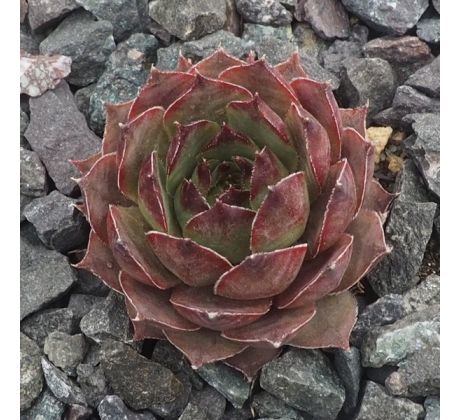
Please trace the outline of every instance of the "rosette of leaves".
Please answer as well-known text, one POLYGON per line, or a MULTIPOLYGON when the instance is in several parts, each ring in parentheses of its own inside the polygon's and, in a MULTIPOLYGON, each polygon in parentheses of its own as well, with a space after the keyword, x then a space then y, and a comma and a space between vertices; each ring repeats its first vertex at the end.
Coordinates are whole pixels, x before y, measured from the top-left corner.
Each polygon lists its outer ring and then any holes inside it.
POLYGON ((357 317, 357 304, 350 290, 388 251, 381 223, 393 197, 373 178, 373 146, 365 137, 366 108, 340 109, 328 84, 311 80, 301 67, 297 54, 275 67, 251 54, 245 62, 219 50, 209 57, 193 65, 181 55, 177 71, 165 72, 153 68, 148 80, 134 100, 125 103, 106 105, 107 119, 101 152, 83 161, 74 162, 83 175, 78 179, 85 201, 80 207, 92 227, 86 255, 77 266, 93 272, 113 289, 124 295, 137 339, 150 338, 167 339, 189 359, 193 367, 220 360, 240 370, 251 379, 262 365, 278 355, 283 345, 305 348, 349 347, 349 335, 357 317))

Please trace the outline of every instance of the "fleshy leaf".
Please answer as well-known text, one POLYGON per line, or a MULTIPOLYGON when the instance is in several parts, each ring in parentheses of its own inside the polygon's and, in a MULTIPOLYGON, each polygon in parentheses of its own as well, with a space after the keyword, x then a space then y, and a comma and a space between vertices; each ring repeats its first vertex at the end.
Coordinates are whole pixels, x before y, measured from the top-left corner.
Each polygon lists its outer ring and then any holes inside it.
POLYGON ((348 267, 339 286, 334 292, 338 293, 350 288, 354 285, 372 269, 380 260, 384 256, 390 252, 385 242, 385 236, 382 225, 382 222, 377 212, 364 209, 363 208, 347 229, 347 232, 354 237, 352 256, 348 267))
POLYGON ((213 294, 212 288, 184 288, 176 288, 173 292, 170 300, 176 311, 184 317, 194 323, 203 327, 220 331, 249 324, 257 320, 267 313, 270 309, 271 303, 271 299, 248 300, 242 301, 224 298, 213 294))
POLYGON ((223 203, 235 206, 244 207, 249 207, 249 198, 250 194, 249 191, 242 190, 231 186, 221 194, 217 199, 223 203))
POLYGON ((266 146, 274 152, 288 170, 293 171, 297 166, 297 162, 298 158, 294 147, 290 140, 286 126, 279 116, 271 110, 263 100, 256 94, 252 100, 232 102, 228 105, 227 110, 228 125, 233 128, 249 137, 261 148, 266 146))
POLYGON ((309 254, 312 258, 335 243, 346 230, 354 215, 356 207, 356 189, 352 171, 346 159, 344 159, 331 166, 328 178, 321 194, 312 206, 304 237, 303 237, 309 245, 309 254))
POLYGON ((257 210, 264 199, 268 191, 268 186, 274 185, 279 181, 287 176, 289 173, 274 153, 269 148, 264 147, 261 152, 257 153, 254 161, 254 165, 250 183, 250 200, 252 209, 257 210))
POLYGON ((207 77, 216 79, 220 73, 230 67, 245 64, 245 62, 234 57, 228 54, 221 48, 218 48, 214 53, 200 61, 192 67, 191 71, 196 71, 202 75, 207 77))
POLYGON ((144 233, 146 229, 145 222, 141 214, 138 209, 134 207, 126 208, 114 206, 110 206, 109 214, 107 220, 109 243, 115 258, 120 266, 129 276, 133 277, 137 280, 149 285, 153 285, 161 289, 166 289, 172 287, 180 282, 173 274, 166 270, 154 254, 149 245, 144 233))
POLYGON ((184 228, 183 235, 188 237, 203 245, 211 248, 228 259, 232 263, 238 263, 250 254, 249 245, 251 227, 255 214, 252 210, 225 204, 218 201, 213 207, 193 217, 184 228))
POLYGON ((206 364, 225 359, 239 353, 244 350, 247 346, 243 344, 233 342, 225 339, 218 332, 203 329, 193 332, 183 332, 163 331, 169 341, 184 354, 190 362, 193 369, 196 369, 206 364))
POLYGON ((222 275, 217 282, 214 287, 215 294, 232 299, 247 300, 265 298, 275 296, 284 291, 295 279, 299 271, 306 253, 307 247, 306 243, 288 248, 265 253, 254 254, 248 257, 239 264, 222 275))
POLYGON ((287 60, 278 64, 274 67, 286 81, 290 82, 294 79, 299 77, 306 78, 307 76, 300 61, 300 57, 298 52, 294 52, 287 60))
POLYGON ((187 125, 179 125, 176 134, 172 140, 168 150, 166 159, 167 167, 167 189, 169 193, 173 193, 182 181, 192 175, 193 170, 197 163, 197 158, 199 154, 209 143, 219 131, 219 125, 211 121, 205 120, 201 120, 187 125))
POLYGON ((286 114, 292 102, 299 103, 292 90, 267 63, 264 59, 260 59, 252 63, 232 67, 226 70, 219 75, 219 79, 244 87, 254 94, 258 93, 262 99, 279 117, 283 118, 286 114))
POLYGON ((176 67, 176 71, 179 72, 186 72, 190 70, 193 66, 191 59, 184 57, 184 56, 180 50, 179 55, 178 62, 176 67))
POLYGON ((304 262, 295 280, 288 289, 276 297, 275 302, 276 307, 280 309, 293 308, 305 305, 311 304, 325 296, 337 288, 350 261, 352 250, 353 237, 345 233, 336 243, 315 258, 304 262))
POLYGON ((191 218, 200 213, 209 209, 209 206, 206 200, 200 193, 192 182, 188 180, 184 180, 180 186, 176 191, 174 199, 174 206, 176 217, 181 229, 184 229, 184 227, 191 218))
POLYGON ((338 295, 327 296, 317 303, 316 313, 309 323, 302 327, 292 339, 287 344, 291 346, 307 349, 327 348, 334 347, 349 350, 349 337, 357 318, 358 308, 356 300, 351 293, 346 292, 338 295))
POLYGON ((248 347, 248 348, 234 356, 225 360, 224 363, 230 366, 244 374, 246 378, 251 382, 258 372, 264 365, 280 355, 281 349, 273 348, 269 347, 263 348, 248 347))
POLYGON ((135 320, 142 321, 146 321, 150 323, 155 327, 172 329, 182 331, 194 331, 199 329, 200 327, 181 317, 172 307, 169 302, 170 292, 160 290, 137 281, 123 271, 120 275, 120 283, 124 293, 127 298, 136 311, 137 314, 135 320))
POLYGON ((323 83, 311 80, 307 78, 298 78, 291 81, 291 86, 294 90, 302 106, 315 117, 326 130, 328 134, 331 144, 331 164, 337 163, 341 156, 341 136, 342 126, 341 115, 336 100, 328 83, 323 83))
POLYGON ((253 162, 245 157, 237 156, 232 157, 232 161, 238 166, 240 174, 240 184, 241 188, 245 190, 249 190, 250 186, 251 178, 253 170, 253 162))
POLYGON ((165 109, 171 105, 174 101, 190 89, 195 79, 195 75, 182 72, 164 72, 152 67, 149 78, 145 85, 141 88, 138 95, 134 101, 129 112, 129 119, 131 120, 150 108, 159 106, 165 109))
POLYGON ((84 257, 75 267, 80 269, 84 269, 92 273, 101 279, 106 285, 120 293, 122 292, 118 278, 120 268, 115 260, 111 250, 97 235, 92 229, 89 236, 89 240, 86 253, 84 257))
POLYGON ((372 178, 374 170, 374 146, 357 132, 357 131, 352 128, 344 128, 342 135, 342 156, 347 159, 352 171, 355 182, 357 195, 357 206, 355 212, 356 215, 359 211, 362 205, 367 186, 372 178))
POLYGON ((122 141, 122 125, 128 122, 128 117, 129 111, 134 101, 122 102, 124 103, 112 104, 109 103, 105 104, 106 118, 102 146, 102 154, 112 153, 117 151, 122 141))
POLYGON ((119 159, 118 184, 119 188, 122 193, 133 201, 137 201, 138 195, 138 179, 140 169, 145 160, 152 152, 156 150, 161 160, 165 156, 167 147, 169 142, 168 138, 162 127, 162 119, 164 111, 162 107, 155 107, 149 109, 140 115, 122 128, 122 147, 120 148, 119 159))
POLYGON ((198 74, 191 88, 182 96, 169 106, 165 113, 164 118, 165 126, 170 135, 174 135, 176 128, 174 123, 187 124, 194 121, 207 119, 221 124, 225 119, 225 107, 232 101, 241 101, 252 99, 251 93, 243 87, 217 80, 211 79, 198 74))
POLYGON ((376 211, 381 214, 385 214, 388 210, 393 200, 396 198, 397 194, 391 193, 385 190, 377 180, 371 179, 367 186, 367 189, 364 198, 363 204, 363 208, 376 211))
POLYGON ((262 318, 248 325, 242 327, 224 331, 222 334, 223 337, 242 343, 260 345, 269 345, 273 347, 278 348, 284 344, 294 336, 298 330, 306 324, 315 314, 315 309, 311 306, 302 306, 304 307, 286 310, 273 310, 268 314, 262 318))
POLYGON ((78 169, 82 176, 86 175, 94 165, 100 158, 102 155, 101 151, 97 153, 88 157, 88 158, 80 160, 70 160, 71 163, 78 169))
POLYGON ((198 287, 214 284, 220 276, 232 267, 229 261, 212 250, 198 244, 190 239, 175 237, 164 233, 156 232, 150 232, 146 234, 148 242, 163 265, 173 273, 185 283, 191 286, 198 287))
MULTIPOLYGON (((133 305, 132 305, 127 297, 125 297, 125 303, 127 310, 127 312, 133 326, 134 331, 133 338, 134 341, 142 340, 147 338, 152 339, 165 339, 162 329, 157 324, 147 320, 140 320, 137 316, 137 311, 133 305)), ((124 276, 123 272, 120 272, 120 276, 124 276)))
POLYGON ((196 166, 194 170, 192 175, 191 180, 201 194, 205 197, 208 193, 210 188, 211 180, 211 171, 207 160, 201 160, 196 166))
POLYGON ((288 176, 269 188, 268 194, 258 210, 253 223, 251 234, 251 251, 256 252, 269 251, 289 246, 302 236, 309 216, 309 202, 304 173, 298 172, 288 176))
POLYGON ((368 105, 363 106, 355 108, 340 108, 339 111, 341 115, 342 123, 344 128, 349 127, 355 129, 362 137, 366 138, 366 119, 368 111, 368 105))

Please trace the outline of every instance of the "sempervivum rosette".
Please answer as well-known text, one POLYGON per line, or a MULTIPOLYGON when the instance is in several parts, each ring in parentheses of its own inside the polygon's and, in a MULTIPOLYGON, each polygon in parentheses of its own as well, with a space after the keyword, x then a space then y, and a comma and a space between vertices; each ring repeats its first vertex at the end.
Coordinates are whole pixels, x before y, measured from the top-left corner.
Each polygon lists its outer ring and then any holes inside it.
POLYGON ((373 147, 365 138, 366 109, 340 109, 328 84, 310 80, 300 66, 298 54, 274 67, 251 56, 244 62, 220 50, 194 65, 182 57, 177 71, 163 72, 154 68, 146 84, 132 102, 107 106, 107 120, 101 152, 85 161, 74 162, 82 173, 79 183, 85 199, 81 208, 92 227, 87 253, 78 266, 94 273, 113 289, 124 295, 137 338, 165 338, 183 352, 195 367, 220 359, 252 377, 265 362, 277 356, 283 344, 303 348, 348 347, 348 338, 357 316, 356 301, 349 291, 387 251, 381 220, 393 198, 373 178, 373 147))

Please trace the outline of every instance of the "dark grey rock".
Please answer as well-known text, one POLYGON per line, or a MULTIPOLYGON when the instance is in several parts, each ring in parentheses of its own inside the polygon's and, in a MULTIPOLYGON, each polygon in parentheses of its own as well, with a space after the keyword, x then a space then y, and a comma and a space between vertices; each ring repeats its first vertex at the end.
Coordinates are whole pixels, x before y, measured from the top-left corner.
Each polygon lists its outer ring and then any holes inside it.
POLYGON ((440 304, 440 276, 433 274, 423 280, 415 287, 403 295, 405 308, 407 313, 415 312, 426 309, 430 306, 440 304))
POLYGON ((246 22, 277 26, 289 25, 292 20, 292 14, 285 8, 281 4, 278 0, 265 0, 261 2, 258 0, 235 0, 236 7, 238 12, 246 22))
POLYGON ((89 229, 82 215, 74 206, 78 201, 70 198, 55 190, 48 195, 44 197, 37 198, 26 206, 23 213, 27 220, 33 224, 40 238, 47 247, 54 249, 62 253, 78 248, 86 242, 89 229))
POLYGON ((438 13, 440 13, 440 0, 431 0, 431 2, 438 13))
POLYGON ((66 420, 91 420, 93 419, 92 414, 93 414, 93 410, 89 407, 84 406, 75 404, 74 404, 70 406, 69 407, 66 413, 66 420))
POLYGON ((334 352, 334 365, 338 375, 340 378, 345 388, 346 397, 343 407, 343 413, 351 413, 357 405, 362 373, 360 351, 355 347, 350 347, 350 350, 343 350, 339 349, 334 352))
POLYGON ((68 14, 79 7, 75 0, 28 0, 28 19, 30 26, 33 31, 39 31, 51 26, 68 14))
POLYGON ((426 413, 426 415, 425 420, 440 420, 440 402, 439 397, 435 397, 431 396, 425 399, 424 406, 426 413))
POLYGON ((184 387, 174 374, 168 369, 155 362, 149 360, 139 354, 128 345, 110 340, 106 340, 102 346, 103 357, 101 363, 106 377, 114 392, 118 395, 133 409, 147 409, 156 403, 164 403, 171 402, 180 397, 184 387))
POLYGON ((49 361, 53 363, 55 366, 60 368, 69 375, 74 375, 77 367, 83 360, 86 352, 86 342, 84 336, 81 334, 71 335, 57 331, 52 333, 46 338, 44 346, 44 352, 48 357, 49 361))
POLYGON ((117 42, 126 38, 131 34, 135 32, 138 32, 142 25, 136 0, 76 0, 78 4, 101 20, 108 21, 113 25, 113 33, 114 37, 117 42))
POLYGON ((98 407, 98 413, 101 419, 102 420, 109 420, 120 419, 127 420, 155 420, 156 418, 152 413, 146 412, 137 412, 131 411, 117 395, 107 395, 100 403, 98 407))
POLYGON ((329 48, 323 51, 320 55, 320 59, 323 63, 323 66, 337 77, 340 77, 345 68, 344 65, 345 60, 352 58, 362 58, 363 54, 363 46, 360 42, 348 40, 336 40, 331 44, 329 48))
POLYGON ((400 109, 404 111, 406 115, 410 113, 434 113, 439 112, 440 106, 439 100, 425 95, 412 87, 403 85, 397 88, 393 100, 392 107, 396 109, 400 109))
POLYGON ((104 128, 105 118, 105 103, 115 103, 127 101, 133 99, 137 94, 139 89, 144 83, 148 75, 151 64, 155 61, 156 53, 159 44, 154 36, 140 33, 132 35, 125 41, 117 45, 116 49, 111 55, 104 72, 99 79, 90 99, 90 126, 97 133, 102 133, 104 128))
POLYGON ((295 40, 300 52, 305 56, 307 56, 319 62, 319 58, 322 53, 328 48, 329 42, 324 40, 317 36, 313 29, 309 25, 305 23, 300 22, 294 26, 293 33, 295 40))
MULTIPOLYGON (((46 194, 47 188, 46 170, 40 160, 38 154, 34 152, 20 147, 20 193, 29 197, 40 197, 46 194)), ((21 133, 23 133, 22 121, 21 119, 21 133)))
POLYGON ((39 396, 43 386, 43 375, 40 362, 41 356, 41 352, 36 343, 21 332, 20 337, 20 411, 30 408, 35 399, 39 396))
POLYGON ((76 318, 81 319, 85 315, 95 306, 102 306, 104 301, 104 297, 81 294, 72 294, 69 299, 68 308, 72 310, 76 318))
POLYGON ((439 334, 439 305, 433 305, 424 310, 410 314, 393 324, 375 328, 366 335, 361 348, 362 362, 362 366, 381 367, 385 365, 397 365, 410 356, 417 352, 438 347, 440 339, 439 334))
POLYGON ((180 416, 178 420, 220 420, 224 413, 226 405, 226 401, 224 397, 212 387, 207 386, 202 391, 193 391, 190 400, 185 409, 180 416))
POLYGON ((76 332, 78 325, 78 320, 75 316, 72 310, 65 308, 60 308, 56 309, 50 309, 38 312, 24 319, 21 323, 21 331, 38 343, 40 347, 43 347, 46 337, 53 332, 57 331, 69 334, 72 334, 76 332))
POLYGON ((20 110, 20 133, 22 137, 29 124, 29 118, 28 114, 21 109, 20 110))
POLYGON ((77 404, 86 405, 86 400, 80 388, 59 369, 55 367, 52 363, 50 363, 46 357, 42 357, 42 367, 46 382, 49 388, 56 398, 67 404, 77 404))
POLYGON ((419 171, 412 160, 410 158, 405 160, 403 166, 396 179, 395 184, 395 191, 400 192, 399 199, 403 201, 414 202, 426 202, 430 201, 428 192, 419 171))
POLYGON ((388 377, 393 373, 398 370, 398 366, 392 366, 386 365, 379 368, 373 368, 369 367, 365 369, 365 374, 366 378, 383 386, 385 385, 385 382, 388 377))
POLYGON ((96 87, 96 83, 93 83, 76 91, 74 95, 77 106, 79 110, 85 117, 88 124, 90 120, 90 98, 94 91, 96 87))
POLYGON ((170 33, 182 40, 198 39, 205 35, 216 31, 223 28, 226 21, 226 0, 194 0, 155 0, 150 2, 149 7, 149 14, 151 18, 162 26, 170 33))
POLYGON ((347 13, 339 0, 301 0, 297 2, 296 11, 297 19, 308 22, 319 36, 325 39, 346 38, 350 35, 350 26, 347 13))
POLYGON ((302 51, 300 53, 301 63, 305 71, 309 77, 317 81, 323 82, 327 82, 331 87, 334 90, 338 89, 340 84, 340 80, 332 73, 327 70, 318 64, 316 60, 312 59, 308 56, 303 55, 302 51))
POLYGON ((431 43, 436 44, 440 42, 440 18, 426 18, 420 20, 417 24, 417 28, 416 32, 418 37, 424 41, 431 43))
POLYGON ((242 408, 244 404, 249 397, 250 393, 250 385, 239 372, 222 363, 211 363, 197 369, 197 373, 210 385, 227 398, 235 408, 242 408))
POLYGON ((41 40, 42 42, 42 37, 37 34, 32 33, 29 26, 24 24, 20 24, 20 49, 34 55, 39 55, 39 47, 41 40))
POLYGON ((427 8, 429 4, 428 0, 397 0, 390 3, 386 0, 374 0, 371 2, 363 2, 360 0, 342 0, 343 5, 353 14, 356 15, 373 28, 377 30, 385 33, 403 35, 408 30, 415 26, 418 21, 427 8))
POLYGON ((377 58, 367 58, 355 59, 351 58, 344 62, 344 69, 342 82, 345 96, 348 102, 347 106, 354 107, 365 104, 369 100, 369 116, 371 117, 381 110, 389 106, 393 98, 396 87, 394 76, 391 66, 387 61, 377 58))
POLYGON ((286 405, 283 401, 264 391, 261 391, 253 396, 251 404, 252 408, 259 417, 270 417, 278 419, 282 419, 303 420, 304 416, 299 413, 298 411, 293 408, 286 405))
POLYGON ((60 401, 46 388, 36 401, 34 405, 27 411, 21 414, 20 420, 61 420, 65 410, 66 406, 63 402, 60 401))
POLYGON ((24 208, 34 199, 31 197, 29 197, 22 194, 20 194, 20 221, 21 223, 26 220, 24 214, 23 216, 23 212, 24 208))
POLYGON ((424 411, 422 405, 415 403, 408 399, 402 398, 396 398, 388 395, 384 388, 379 385, 369 381, 366 384, 362 402, 356 420, 369 420, 382 419, 384 418, 388 420, 418 420, 422 415, 424 411))
POLYGON ((260 378, 260 384, 262 388, 279 398, 292 407, 305 411, 313 417, 335 419, 342 407, 345 400, 345 389, 327 357, 320 350, 306 350, 294 349, 288 351, 280 357, 263 366, 260 378))
POLYGON ((59 191, 66 195, 70 195, 76 189, 76 183, 70 178, 79 176, 78 172, 68 160, 73 159, 84 159, 100 150, 100 139, 89 130, 83 114, 79 112, 69 87, 65 81, 61 81, 57 87, 36 98, 30 98, 31 121, 25 133, 26 138, 43 163, 59 191))
POLYGON ((73 292, 78 293, 87 294, 97 296, 106 297, 109 293, 111 289, 102 282, 98 277, 87 271, 82 269, 78 270, 77 268, 77 280, 73 292))
POLYGON ((77 381, 83 393, 88 404, 92 407, 97 407, 99 404, 109 392, 109 387, 103 371, 102 367, 98 366, 92 366, 91 364, 83 363, 78 366, 76 371, 77 375, 77 381))
POLYGON ((438 56, 429 64, 419 69, 406 80, 405 85, 411 86, 428 95, 434 97, 439 98, 440 92, 440 57, 438 56))
POLYGON ((224 415, 221 420, 248 420, 253 418, 253 415, 250 409, 246 408, 236 409, 238 408, 230 407, 224 414, 224 415))
POLYGON ((131 337, 130 326, 130 321, 126 309, 123 296, 117 293, 112 291, 101 305, 94 307, 81 319, 80 326, 81 331, 88 337, 94 340, 95 342, 100 343, 107 338, 116 339, 124 341, 128 341, 131 337))
POLYGON ((96 21, 94 17, 89 13, 83 10, 77 10, 70 15, 44 40, 40 43, 40 52, 43 54, 59 54, 69 56, 72 58, 71 72, 67 79, 69 83, 79 86, 85 86, 95 81, 100 77, 104 70, 106 62, 111 52, 115 49, 115 45, 112 33, 112 24, 107 21, 96 21))

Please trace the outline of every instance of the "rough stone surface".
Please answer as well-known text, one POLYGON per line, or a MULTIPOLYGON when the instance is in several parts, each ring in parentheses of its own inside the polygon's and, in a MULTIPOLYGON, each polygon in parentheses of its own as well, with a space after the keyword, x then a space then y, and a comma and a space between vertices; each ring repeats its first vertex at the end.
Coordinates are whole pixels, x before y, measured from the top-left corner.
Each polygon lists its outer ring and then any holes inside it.
POLYGON ((332 89, 335 90, 339 88, 340 82, 339 78, 325 68, 318 64, 318 62, 307 55, 306 56, 301 50, 300 53, 301 63, 305 71, 309 77, 317 81, 329 83, 332 89))
POLYGON ((393 100, 392 107, 395 109, 402 110, 405 115, 412 113, 434 113, 439 112, 440 106, 439 100, 425 95, 412 87, 403 85, 397 88, 393 100))
POLYGON ((345 400, 345 390, 340 380, 326 356, 319 350, 307 350, 294 349, 288 351, 283 355, 263 366, 260 378, 260 384, 262 388, 279 398, 292 407, 305 411, 313 417, 323 418, 335 418, 342 407, 345 400))
POLYGON ((197 372, 205 381, 228 399, 235 408, 241 408, 249 397, 250 393, 250 385, 239 372, 222 363, 212 363, 199 368, 197 372))
POLYGON ((34 405, 28 410, 21 415, 20 420, 61 420, 65 410, 66 406, 63 402, 60 401, 46 388, 36 401, 34 405))
POLYGON ((346 398, 343 407, 343 413, 351 413, 357 405, 360 388, 360 385, 362 373, 360 351, 355 347, 350 347, 349 351, 340 349, 335 351, 333 360, 337 373, 341 380, 345 388, 346 398))
POLYGON ((404 161, 403 167, 395 181, 395 190, 400 192, 399 199, 403 201, 414 202, 428 202, 429 200, 428 192, 419 171, 412 160, 409 158, 404 161))
POLYGON ((97 83, 93 83, 76 91, 74 95, 77 106, 79 110, 85 117, 88 124, 90 120, 90 98, 93 93, 97 83))
POLYGON ((436 44, 440 42, 440 18, 426 18, 420 20, 417 24, 417 28, 416 32, 418 37, 424 41, 436 44))
POLYGON ((71 335, 57 331, 52 333, 46 338, 44 346, 44 352, 48 357, 49 361, 53 363, 57 367, 61 368, 65 372, 71 375, 75 374, 76 368, 83 360, 86 352, 86 342, 84 336, 81 334, 71 335))
POLYGON ((396 0, 389 3, 388 0, 374 0, 366 2, 359 0, 342 0, 343 5, 353 14, 356 15, 369 25, 377 30, 385 33, 402 35, 408 30, 415 26, 418 21, 429 5, 429 0, 396 0))
POLYGON ((116 395, 107 395, 101 402, 98 407, 98 413, 101 419, 102 420, 109 420, 120 419, 127 420, 155 420, 156 418, 152 413, 146 412, 136 412, 132 411, 124 404, 123 400, 116 395))
POLYGON ((20 28, 20 49, 29 53, 35 55, 39 54, 39 45, 41 41, 41 37, 37 34, 32 33, 29 26, 21 23, 20 28))
POLYGON ((75 0, 28 0, 28 18, 30 26, 33 31, 41 30, 53 24, 61 19, 70 12, 78 8, 78 5, 75 0))
POLYGON ((70 195, 77 187, 70 177, 78 177, 79 173, 68 160, 73 159, 84 159, 100 150, 100 139, 89 130, 84 117, 79 111, 76 105, 72 94, 66 82, 62 81, 57 88, 44 94, 39 97, 30 99, 30 108, 31 112, 30 123, 26 131, 25 136, 33 149, 39 156, 59 191, 66 195, 70 195))
MULTIPOLYGON (((20 147, 20 190, 21 194, 31 197, 40 197, 46 194, 47 186, 46 171, 37 153, 20 147)), ((21 113, 21 134, 23 134, 26 129, 22 130, 22 111, 21 113)))
POLYGON ((106 69, 99 79, 90 99, 90 126, 97 133, 103 133, 105 118, 104 103, 115 103, 127 101, 133 99, 137 94, 140 87, 144 84, 149 72, 150 65, 155 61, 156 53, 159 44, 156 38, 152 35, 138 33, 132 35, 125 41, 117 45, 116 50, 111 54, 107 64, 106 69))
POLYGON ((255 23, 277 26, 289 25, 292 20, 292 14, 285 8, 281 4, 278 0, 235 0, 236 7, 238 12, 245 21, 255 23))
POLYGON ((54 249, 62 253, 75 249, 84 244, 87 239, 88 228, 81 213, 76 210, 74 206, 77 201, 66 196, 55 190, 48 195, 34 200, 26 206, 23 213, 27 220, 33 224, 40 238, 47 247, 54 249))
POLYGON ((87 363, 83 363, 78 366, 76 371, 77 375, 77 381, 89 405, 96 408, 99 404, 110 391, 108 384, 103 372, 102 367, 98 366, 93 366, 87 363))
POLYGON ((343 86, 345 95, 348 101, 347 107, 354 107, 365 104, 369 100, 369 116, 371 117, 379 111, 389 106, 392 100, 396 88, 395 81, 392 69, 387 61, 377 58, 363 58, 359 59, 349 59, 344 63, 343 86))
POLYGON ((425 420, 440 420, 440 402, 439 397, 429 397, 425 399, 424 406, 426 413, 426 415, 425 420))
POLYGON ((247 408, 238 409, 233 407, 230 407, 225 413, 221 420, 248 420, 253 418, 253 415, 251 411, 247 408))
POLYGON ((303 420, 305 417, 293 408, 285 404, 284 402, 265 391, 262 391, 254 395, 251 403, 251 407, 260 418, 266 417, 269 418, 284 419, 299 420, 303 420))
POLYGON ((99 296, 95 296, 82 294, 72 294, 69 299, 68 308, 72 310, 76 318, 81 319, 85 315, 95 306, 100 306, 104 303, 104 298, 99 296))
POLYGON ((387 393, 383 387, 370 381, 369 380, 366 384, 362 402, 356 420, 373 420, 377 419, 398 420, 418 420, 423 413, 423 406, 404 398, 396 398, 389 395, 387 393))
POLYGON ((362 58, 363 54, 363 48, 362 43, 356 41, 346 40, 336 40, 325 50, 321 53, 320 58, 322 61, 325 68, 336 76, 340 77, 345 68, 344 65, 345 60, 352 58, 362 58))
POLYGON ((49 388, 56 398, 67 404, 77 404, 86 405, 86 400, 80 388, 59 369, 49 362, 47 358, 43 357, 42 360, 42 367, 46 382, 49 388))
POLYGON ((404 305, 407 313, 410 313, 426 309, 430 306, 440 304, 440 276, 433 274, 423 280, 415 287, 404 294, 404 305))
POLYGON ((149 3, 149 14, 151 18, 162 26, 170 33, 182 40, 196 39, 220 29, 222 29, 226 21, 226 0, 221 0, 155 0, 149 3))
POLYGON ((440 0, 431 0, 431 2, 438 13, 440 13, 440 0))
POLYGON ((40 349, 35 342, 23 334, 21 332, 20 337, 20 409, 22 411, 30 407, 34 401, 39 395, 43 386, 43 375, 40 362, 41 357, 41 353, 40 349))
POLYGON ((190 400, 185 409, 180 416, 178 420, 217 420, 221 419, 225 411, 226 401, 224 397, 212 387, 207 386, 202 391, 193 391, 190 400))
POLYGON ((107 340, 102 345, 103 358, 101 363, 105 374, 114 392, 118 395, 132 408, 137 410, 150 408, 153 404, 161 402, 170 402, 180 397, 183 387, 180 382, 170 370, 142 356, 129 346, 123 343, 107 340))
POLYGON ((60 54, 72 57, 72 67, 71 72, 67 79, 69 83, 79 86, 85 86, 97 80, 104 70, 106 62, 111 52, 115 49, 115 45, 112 33, 112 23, 105 21, 95 21, 94 17, 89 13, 83 10, 78 10, 69 15, 40 45, 40 52, 43 54, 60 54))
POLYGON ((77 281, 73 290, 76 293, 88 294, 91 295, 105 297, 109 294, 110 288, 103 283, 98 277, 87 271, 82 269, 80 270, 77 269, 77 281))
POLYGON ((440 57, 437 57, 429 64, 419 69, 406 80, 405 84, 413 87, 421 91, 430 96, 434 97, 439 98, 440 94, 440 57))
POLYGON ((89 407, 76 404, 72 404, 74 405, 69 406, 67 411, 66 414, 66 420, 89 420, 92 418, 93 410, 89 407))
POLYGON ((293 33, 295 40, 300 52, 302 52, 306 56, 308 56, 312 59, 319 61, 319 56, 328 48, 329 42, 326 41, 317 36, 313 29, 306 23, 300 22, 294 26, 293 33))

